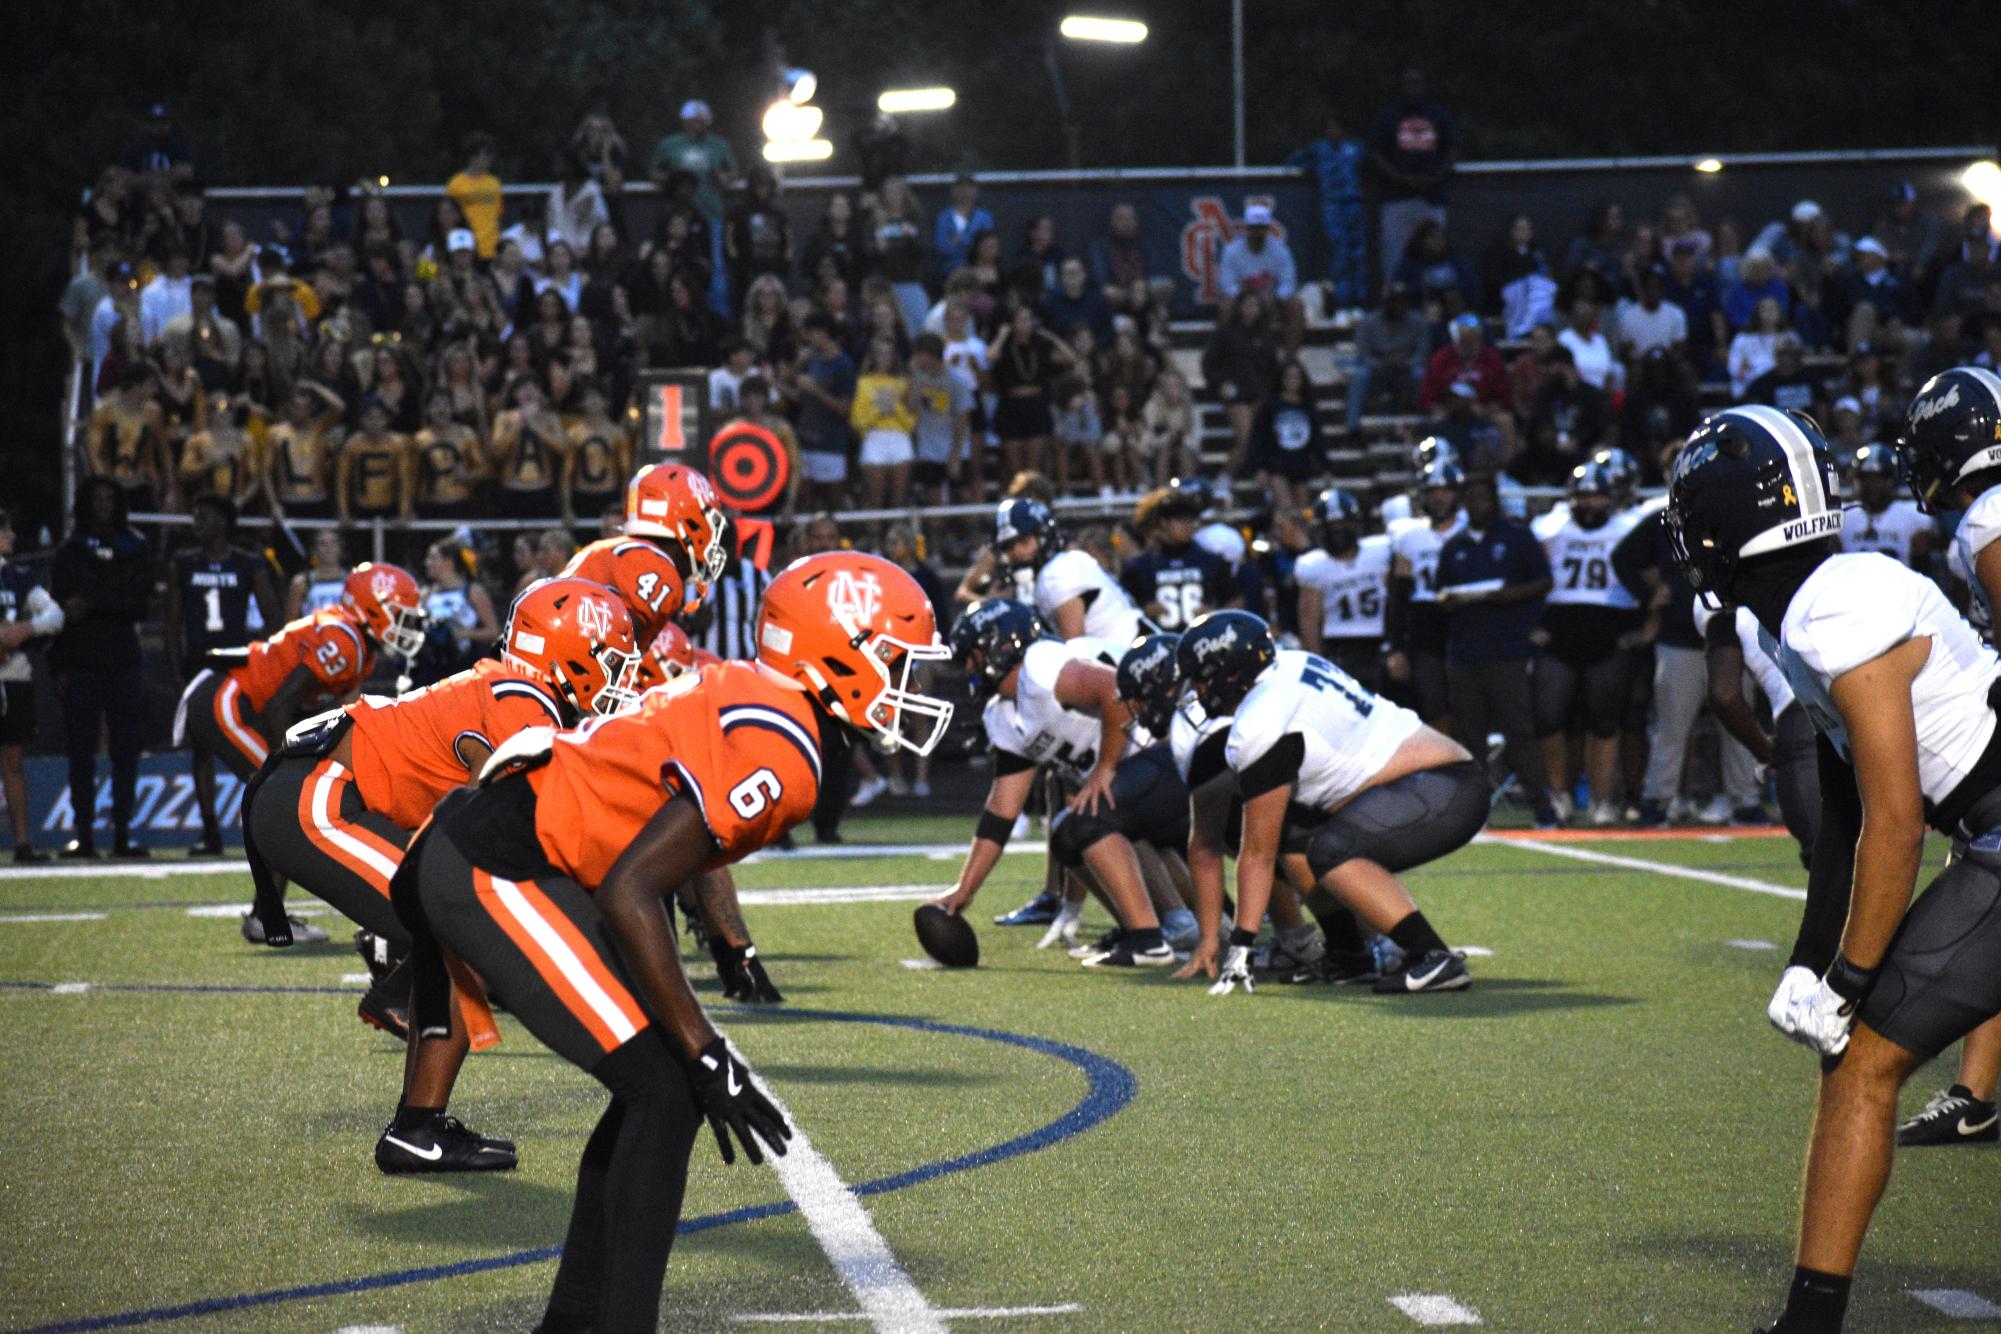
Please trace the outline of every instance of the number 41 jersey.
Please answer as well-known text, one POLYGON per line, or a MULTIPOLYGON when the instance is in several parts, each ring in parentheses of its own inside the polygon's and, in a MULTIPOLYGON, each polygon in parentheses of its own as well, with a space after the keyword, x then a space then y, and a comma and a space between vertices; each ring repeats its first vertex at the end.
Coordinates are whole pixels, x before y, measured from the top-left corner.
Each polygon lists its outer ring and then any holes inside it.
POLYGON ((1303 740, 1303 754, 1292 797, 1296 803, 1329 812, 1366 787, 1389 762, 1403 742, 1423 726, 1416 714, 1366 690, 1340 669, 1317 655, 1283 649, 1242 701, 1231 724, 1224 755, 1231 771, 1241 774, 1291 734, 1303 740))
POLYGON ((1349 558, 1338 557, 1321 548, 1308 551, 1294 565, 1294 579, 1301 587, 1315 587, 1322 597, 1323 635, 1326 639, 1381 638, 1384 631, 1384 610, 1392 547, 1388 535, 1361 537, 1357 551, 1349 558))

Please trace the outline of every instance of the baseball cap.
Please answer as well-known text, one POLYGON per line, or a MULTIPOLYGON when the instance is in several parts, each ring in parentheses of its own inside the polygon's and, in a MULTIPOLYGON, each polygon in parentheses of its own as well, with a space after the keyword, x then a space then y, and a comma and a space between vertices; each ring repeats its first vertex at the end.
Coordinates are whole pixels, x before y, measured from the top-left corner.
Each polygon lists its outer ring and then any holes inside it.
POLYGON ((699 99, 689 99, 683 103, 680 109, 680 119, 685 120, 695 119, 704 120, 712 120, 712 111, 706 102, 699 99))
POLYGON ((1848 412, 1861 415, 1863 411, 1862 404, 1855 396, 1843 396, 1836 401, 1833 406, 1833 412, 1837 414, 1848 412))
POLYGON ((1889 192, 1889 198, 1894 201, 1915 201, 1917 193, 1913 184, 1907 181, 1900 181, 1891 186, 1889 192))
POLYGON ((1453 396, 1471 399, 1477 397, 1478 391, 1476 386, 1469 380, 1461 378, 1453 380, 1449 391, 1453 396))
POLYGON ((1793 208, 1791 212, 1791 219, 1797 223, 1809 223, 1822 216, 1823 211, 1817 203, 1811 200, 1800 200, 1793 208))
POLYGON ((1872 254, 1887 259, 1889 255, 1887 250, 1882 243, 1872 236, 1865 236, 1855 243, 1853 248, 1856 252, 1872 254))
POLYGON ((465 228, 455 228, 449 234, 447 240, 447 248, 449 252, 454 252, 476 249, 476 240, 472 230, 465 228))
POLYGON ((1462 328, 1479 329, 1483 328, 1482 322, 1477 314, 1470 312, 1462 312, 1451 320, 1450 327, 1456 330, 1462 328))
POLYGON ((1685 237, 1674 240, 1670 248, 1671 256, 1695 255, 1700 253, 1700 244, 1692 238, 1685 237))
POLYGON ((1246 226, 1269 226, 1272 222, 1272 213, 1270 207, 1266 205, 1253 203, 1246 206, 1243 221, 1246 226))

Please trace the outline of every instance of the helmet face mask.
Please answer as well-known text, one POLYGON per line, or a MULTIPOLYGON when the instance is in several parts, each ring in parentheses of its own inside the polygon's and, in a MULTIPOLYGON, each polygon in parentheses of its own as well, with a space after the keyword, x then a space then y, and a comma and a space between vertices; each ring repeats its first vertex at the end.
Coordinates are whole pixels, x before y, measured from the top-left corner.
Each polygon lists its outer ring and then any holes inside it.
POLYGON ((1573 519, 1582 528, 1592 531, 1602 527, 1611 519, 1613 483, 1607 469, 1595 463, 1585 463, 1573 469, 1568 488, 1568 498, 1573 519))
POLYGON ((684 565, 687 585, 683 608, 693 610, 705 601, 710 587, 721 578, 728 564, 727 522, 712 484, 701 472, 678 464, 650 464, 638 470, 627 487, 625 534, 665 542, 678 553, 684 565))
POLYGON ((1030 645, 1048 635, 1047 628, 1031 607, 1011 599, 997 598, 978 602, 966 610, 952 628, 951 656, 964 670, 975 698, 998 693, 1009 674, 1021 663, 1030 645))
POLYGON ((1062 534, 1049 507, 1036 500, 1015 498, 1001 501, 996 511, 995 553, 1005 568, 1038 570, 1063 544, 1062 534), (1026 545, 1029 539, 1034 539, 1033 547, 1026 545))
POLYGON ((342 604, 359 619, 366 634, 386 651, 413 659, 423 646, 427 621, 418 584, 409 572, 394 564, 365 562, 350 573, 343 585, 342 604))

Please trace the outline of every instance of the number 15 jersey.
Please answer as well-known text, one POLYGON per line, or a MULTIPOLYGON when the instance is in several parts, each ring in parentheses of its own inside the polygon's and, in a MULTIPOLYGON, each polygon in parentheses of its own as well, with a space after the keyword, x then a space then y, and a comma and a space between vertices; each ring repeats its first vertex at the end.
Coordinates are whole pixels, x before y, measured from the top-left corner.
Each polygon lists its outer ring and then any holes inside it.
POLYGON ((1293 801, 1321 811, 1331 811, 1368 786, 1422 723, 1413 712, 1371 693, 1323 657, 1299 651, 1282 650, 1244 699, 1233 718, 1224 754, 1231 771, 1241 774, 1290 735, 1297 734, 1303 741, 1303 755, 1294 787, 1293 801))
POLYGON ((1294 566, 1294 580, 1301 586, 1318 589, 1322 600, 1323 636, 1328 639, 1368 638, 1380 640, 1384 631, 1384 611, 1392 550, 1389 536, 1374 535, 1361 538, 1356 552, 1346 559, 1317 548, 1302 555, 1294 566))

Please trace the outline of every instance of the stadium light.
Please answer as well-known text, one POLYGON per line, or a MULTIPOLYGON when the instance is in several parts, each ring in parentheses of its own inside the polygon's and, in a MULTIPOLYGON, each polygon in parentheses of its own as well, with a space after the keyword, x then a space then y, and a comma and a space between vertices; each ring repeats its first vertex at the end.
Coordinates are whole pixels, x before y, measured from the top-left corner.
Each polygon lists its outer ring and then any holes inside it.
POLYGON ((790 68, 785 71, 784 78, 787 90, 787 98, 796 104, 803 105, 811 101, 817 90, 817 78, 813 73, 802 68, 790 68))
POLYGON ((761 119, 761 127, 770 144, 796 144, 812 140, 818 134, 825 116, 818 107, 800 105, 788 98, 780 98, 770 105, 761 119))
POLYGON ((763 148, 763 155, 768 162, 778 163, 821 161, 828 159, 832 155, 833 146, 830 141, 818 138, 809 138, 801 141, 787 142, 767 142, 763 148))
POLYGON ((1706 157, 1697 161, 1693 165, 1694 170, 1706 174, 1714 174, 1723 170, 1723 163, 1715 157, 1706 157))
POLYGON ((947 87, 918 88, 885 90, 878 97, 879 110, 889 114, 937 111, 951 108, 956 102, 956 90, 947 87))
POLYGON ((1993 216, 1990 221, 1990 233, 2001 237, 2001 163, 1989 159, 1972 163, 1960 176, 1961 184, 1975 200, 1988 206, 1993 216))
POLYGON ((1081 15, 1071 15, 1063 18, 1058 30, 1066 39, 1126 44, 1142 43, 1148 35, 1147 24, 1138 21, 1081 15))

